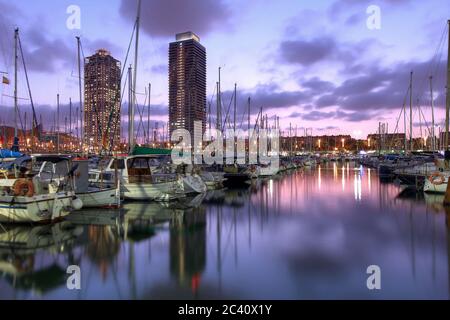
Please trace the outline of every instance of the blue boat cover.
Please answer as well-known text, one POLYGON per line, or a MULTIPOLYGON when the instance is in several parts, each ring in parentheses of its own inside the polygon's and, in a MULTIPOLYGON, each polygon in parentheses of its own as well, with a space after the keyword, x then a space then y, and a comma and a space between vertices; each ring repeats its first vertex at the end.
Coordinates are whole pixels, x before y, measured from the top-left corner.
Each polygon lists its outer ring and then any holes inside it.
POLYGON ((23 154, 19 152, 15 152, 8 149, 0 149, 0 158, 18 158, 23 156, 23 154))

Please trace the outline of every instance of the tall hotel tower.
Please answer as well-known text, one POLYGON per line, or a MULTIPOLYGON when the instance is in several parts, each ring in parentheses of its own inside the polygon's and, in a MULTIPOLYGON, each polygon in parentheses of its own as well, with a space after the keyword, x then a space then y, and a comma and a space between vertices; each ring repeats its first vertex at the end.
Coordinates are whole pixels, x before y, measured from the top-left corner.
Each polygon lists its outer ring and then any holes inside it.
POLYGON ((84 72, 84 145, 94 152, 100 152, 103 146, 112 146, 112 151, 120 142, 120 109, 121 103, 120 99, 121 81, 121 66, 119 61, 113 58, 107 50, 100 49, 93 55, 85 59, 84 72))
MULTIPOLYGON (((203 134, 206 129, 206 48, 200 44, 200 38, 192 32, 184 32, 176 35, 176 41, 169 44, 169 122, 170 134, 177 129, 185 129, 189 131, 193 139, 194 137, 194 121, 201 121, 203 134)), ((200 141, 202 137, 197 137, 200 141)))

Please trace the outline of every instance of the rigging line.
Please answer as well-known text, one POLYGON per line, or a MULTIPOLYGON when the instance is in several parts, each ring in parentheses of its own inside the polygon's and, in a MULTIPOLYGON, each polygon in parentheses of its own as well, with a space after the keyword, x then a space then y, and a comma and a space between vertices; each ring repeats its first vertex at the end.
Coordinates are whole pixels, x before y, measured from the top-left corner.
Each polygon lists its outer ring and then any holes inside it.
MULTIPOLYGON (((23 52, 20 35, 19 34, 18 39, 19 47, 21 55, 27 85, 29 96, 33 117, 33 122, 36 128, 38 127, 37 117, 36 114, 30 85, 29 80, 27 69, 23 52)), ((40 140, 40 134, 38 131, 38 137, 40 140)), ((32 136, 34 132, 33 128, 32 127, 32 136)))
MULTIPOLYGON (((439 56, 443 55, 442 54, 442 51, 441 46, 443 46, 444 42, 445 35, 447 34, 447 24, 445 24, 438 46, 435 51, 429 63, 427 71, 428 71, 428 75, 432 75, 433 65, 434 63, 436 69, 439 65, 440 60, 436 62, 435 59, 437 58, 439 53, 441 53, 439 56)), ((416 96, 417 99, 422 100, 423 97, 425 93, 426 79, 422 79, 422 81, 419 87, 418 93, 416 96)))
MULTIPOLYGON (((127 50, 123 66, 122 65, 121 77, 121 81, 122 83, 124 73, 127 63, 128 58, 136 30, 137 25, 137 21, 136 21, 133 28, 129 44, 127 50)), ((116 136, 117 130, 117 121, 115 121, 113 125, 113 132, 112 137, 116 136)), ((108 130, 110 128, 113 116, 113 114, 111 111, 110 117, 108 121, 108 130)), ((119 100, 120 105, 122 105, 124 92, 125 92, 125 82, 123 88, 124 90, 122 96, 120 102, 119 100)), ((121 112, 119 112, 117 116, 120 120, 121 118, 121 112)), ((109 151, 111 152, 112 148, 112 144, 110 142, 109 151)), ((117 102, 117 93, 114 102, 114 106, 117 102)), ((126 72, 126 77, 128 77, 128 72, 126 72)), ((120 91, 119 93, 119 99, 120 97, 120 91)), ((102 148, 103 150, 103 145, 102 148)))
MULTIPOLYGON (((407 97, 410 89, 409 85, 408 87, 405 94, 403 102, 403 105, 398 118, 397 121, 397 123, 394 131, 395 133, 398 129, 399 131, 399 121, 401 116, 404 111, 406 104, 407 97)), ((390 142, 392 142, 393 142, 394 138, 394 137, 395 136, 391 137, 390 142)), ((406 127, 405 129, 405 137, 406 135, 406 127)), ((391 145, 390 143, 388 144, 391 145)))
POLYGON ((83 58, 83 62, 85 60, 85 56, 82 44, 81 40, 80 42, 80 47, 83 58))
MULTIPOLYGON (((28 149, 28 145, 26 137, 26 133, 24 129, 23 120, 22 122, 21 112, 18 112, 18 116, 22 132, 22 135, 27 149, 28 149)), ((20 110, 19 106, 17 106, 18 111, 20 110)))
POLYGON ((230 101, 224 122, 222 128, 226 128, 225 127, 226 122, 227 122, 231 107, 233 100, 234 98, 235 100, 235 94, 234 92, 230 100, 230 101))
POLYGON ((146 96, 143 105, 142 104, 140 109, 138 103, 137 106, 138 112, 140 119, 138 126, 137 132, 135 138, 137 142, 137 138, 138 139, 140 133, 140 129, 142 126, 144 135, 144 142, 146 137, 144 122, 143 124, 143 116, 145 109, 144 111, 147 101, 147 94, 146 96))

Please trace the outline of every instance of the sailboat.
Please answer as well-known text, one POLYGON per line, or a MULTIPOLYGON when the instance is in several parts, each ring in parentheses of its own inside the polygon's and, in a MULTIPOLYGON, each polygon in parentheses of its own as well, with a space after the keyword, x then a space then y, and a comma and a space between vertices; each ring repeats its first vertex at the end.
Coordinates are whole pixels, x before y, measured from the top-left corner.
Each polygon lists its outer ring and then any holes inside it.
MULTIPOLYGON (((13 165, 8 167, 4 166, 0 172, 0 222, 15 223, 35 223, 50 222, 61 219, 69 214, 72 210, 81 208, 80 200, 75 195, 73 190, 63 190, 51 184, 47 184, 41 180, 39 176, 31 174, 32 168, 26 166, 19 163, 13 163, 13 165)), ((18 152, 17 118, 18 114, 17 71, 19 35, 19 30, 15 29, 14 35, 15 45, 15 75, 14 98, 15 120, 15 136, 12 151, 18 152)), ((71 177, 66 177, 67 178, 62 184, 67 185, 70 181, 71 177)))
POLYGON ((448 42, 447 65, 446 102, 446 113, 444 146, 445 150, 445 164, 444 169, 435 172, 430 175, 425 181, 424 188, 424 192, 433 193, 446 193, 447 188, 450 176, 450 171, 448 165, 450 151, 448 147, 448 138, 449 128, 450 98, 450 20, 448 20, 448 42))

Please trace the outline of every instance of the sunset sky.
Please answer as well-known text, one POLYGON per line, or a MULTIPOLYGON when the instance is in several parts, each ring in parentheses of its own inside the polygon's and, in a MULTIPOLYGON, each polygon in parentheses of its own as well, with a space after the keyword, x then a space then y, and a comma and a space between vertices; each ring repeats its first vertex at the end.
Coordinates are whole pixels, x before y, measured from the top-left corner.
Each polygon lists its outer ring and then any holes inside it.
MULTIPOLYGON (((377 130, 379 121, 389 123, 389 130, 393 131, 408 88, 410 72, 414 71, 413 88, 414 105, 419 101, 426 121, 431 122, 429 84, 428 75, 433 75, 436 109, 436 122, 441 125, 444 117, 447 50, 447 19, 450 19, 450 0, 316 0, 312 1, 302 0, 143 0, 138 82, 138 91, 143 93, 148 83, 152 82, 152 120, 167 121, 168 85, 168 43, 174 40, 176 33, 190 30, 196 33, 207 50, 207 90, 208 100, 212 99, 217 76, 217 68, 222 66, 222 85, 226 107, 235 81, 238 85, 238 105, 244 113, 247 97, 252 96, 254 117, 262 106, 270 118, 278 114, 283 129, 292 126, 313 128, 313 134, 334 134, 349 133, 359 139, 377 130), (381 8, 381 30, 370 30, 366 25, 367 15, 366 10, 372 4, 381 8)), ((89 56, 101 47, 109 50, 115 58, 123 62, 131 35, 136 12, 135 0, 88 1, 84 0, 26 0, 10 1, 0 0, 0 71, 7 71, 13 81, 13 31, 15 26, 19 27, 29 71, 31 86, 38 113, 42 114, 47 125, 51 124, 58 92, 65 106, 71 98, 77 105, 78 97, 76 36, 81 35, 84 55, 89 56), (81 30, 69 30, 66 26, 68 5, 78 5, 81 10, 81 30)), ((1 85, 1 121, 11 121, 13 85, 1 85)), ((24 72, 20 68, 19 97, 27 98, 24 72)), ((415 106, 414 113, 415 133, 419 134, 419 111, 415 106)), ((27 110, 28 100, 20 100, 21 110, 27 110)), ((144 103, 144 96, 140 95, 137 102, 144 103)))

